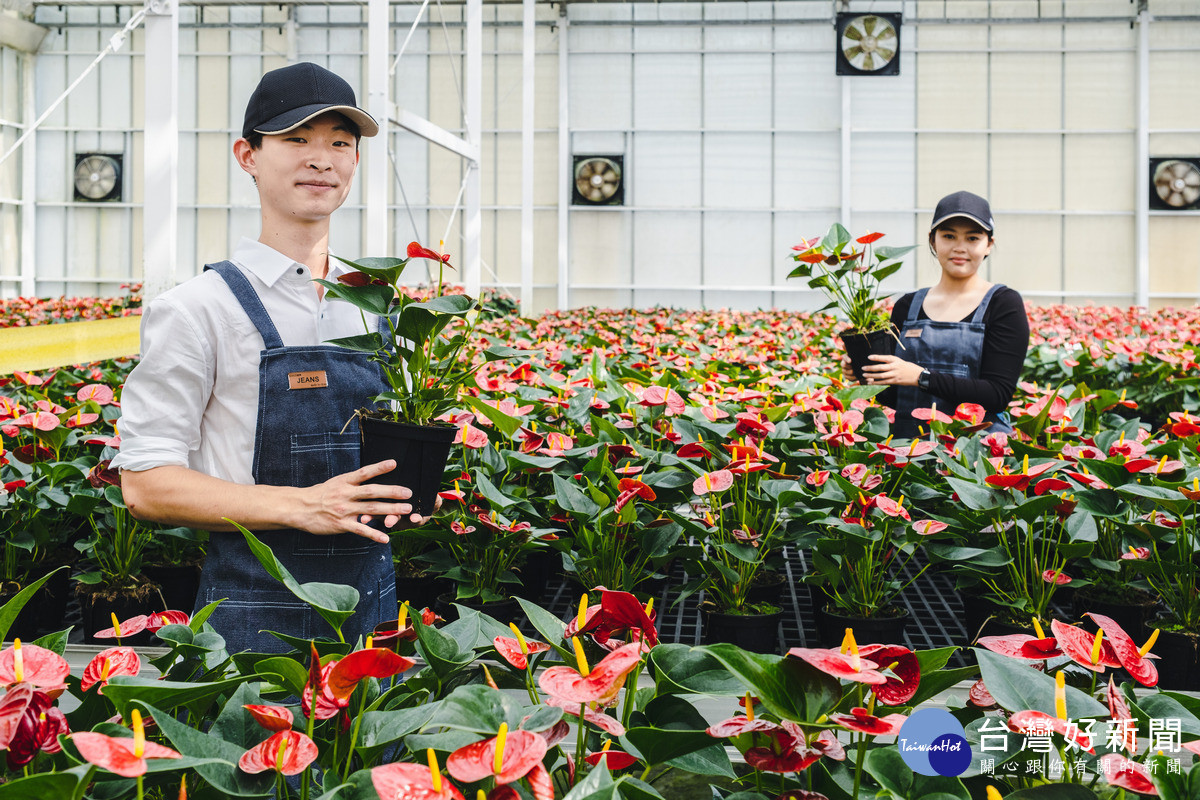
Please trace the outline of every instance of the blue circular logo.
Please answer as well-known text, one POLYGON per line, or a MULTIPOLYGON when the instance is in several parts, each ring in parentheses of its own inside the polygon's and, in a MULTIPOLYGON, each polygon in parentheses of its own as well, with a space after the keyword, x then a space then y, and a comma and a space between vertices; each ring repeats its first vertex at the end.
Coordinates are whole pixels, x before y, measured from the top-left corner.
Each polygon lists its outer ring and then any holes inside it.
POLYGON ((962 725, 948 710, 937 708, 916 710, 903 724, 898 735, 897 746, 904 761, 913 771, 921 775, 954 777, 963 774, 971 764, 972 754, 962 725))

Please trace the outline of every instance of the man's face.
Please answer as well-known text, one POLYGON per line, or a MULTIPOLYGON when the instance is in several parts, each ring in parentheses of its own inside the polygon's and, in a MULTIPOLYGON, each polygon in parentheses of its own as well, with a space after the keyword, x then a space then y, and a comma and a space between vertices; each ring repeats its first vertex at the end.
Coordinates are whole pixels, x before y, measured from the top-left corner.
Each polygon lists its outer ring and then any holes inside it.
POLYGON ((359 158, 356 137, 344 118, 335 112, 328 112, 284 134, 264 136, 261 149, 246 152, 241 166, 256 179, 263 210, 303 220, 316 220, 330 216, 346 199, 359 158))

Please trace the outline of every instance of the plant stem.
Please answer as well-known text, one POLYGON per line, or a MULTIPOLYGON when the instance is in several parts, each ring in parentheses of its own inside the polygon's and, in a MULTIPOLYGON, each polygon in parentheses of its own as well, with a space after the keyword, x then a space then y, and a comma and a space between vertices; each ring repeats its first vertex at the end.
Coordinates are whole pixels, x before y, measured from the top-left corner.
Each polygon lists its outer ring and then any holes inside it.
POLYGON ((359 686, 360 698, 360 703, 354 726, 351 733, 349 748, 347 755, 345 768, 343 772, 343 781, 347 781, 349 776, 358 734, 364 713, 366 702, 366 691, 365 687, 359 686))

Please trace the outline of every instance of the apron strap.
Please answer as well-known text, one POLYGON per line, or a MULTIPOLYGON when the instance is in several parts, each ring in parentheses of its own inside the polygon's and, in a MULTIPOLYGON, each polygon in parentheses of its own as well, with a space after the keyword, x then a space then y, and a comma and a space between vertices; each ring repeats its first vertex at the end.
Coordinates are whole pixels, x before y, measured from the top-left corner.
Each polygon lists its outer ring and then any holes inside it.
POLYGON ((907 317, 905 321, 905 325, 916 323, 925 298, 928 292, 928 288, 922 288, 915 292, 909 308, 907 317))
POLYGON ((218 263, 205 265, 204 270, 212 270, 218 273, 227 284, 247 315, 258 330, 263 339, 265 348, 269 350, 283 348, 283 342, 276 328, 256 292, 248 280, 232 262, 227 260, 218 263))
POLYGON ((985 294, 985 296, 977 307, 971 319, 971 324, 980 324, 983 322, 989 303, 996 291, 1002 288, 1007 288, 1002 284, 994 284, 985 294))

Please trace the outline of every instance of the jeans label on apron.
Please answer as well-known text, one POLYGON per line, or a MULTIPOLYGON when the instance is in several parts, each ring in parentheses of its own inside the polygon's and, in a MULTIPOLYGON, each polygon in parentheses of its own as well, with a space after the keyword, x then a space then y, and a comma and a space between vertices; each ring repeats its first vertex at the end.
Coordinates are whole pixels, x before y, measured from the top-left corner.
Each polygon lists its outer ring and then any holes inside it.
POLYGON ((326 371, 320 370, 321 371, 299 372, 292 372, 288 373, 289 390, 319 388, 325 388, 328 384, 326 371))
POLYGON ((904 336, 906 338, 920 338, 923 332, 923 328, 918 328, 905 331, 904 336))

